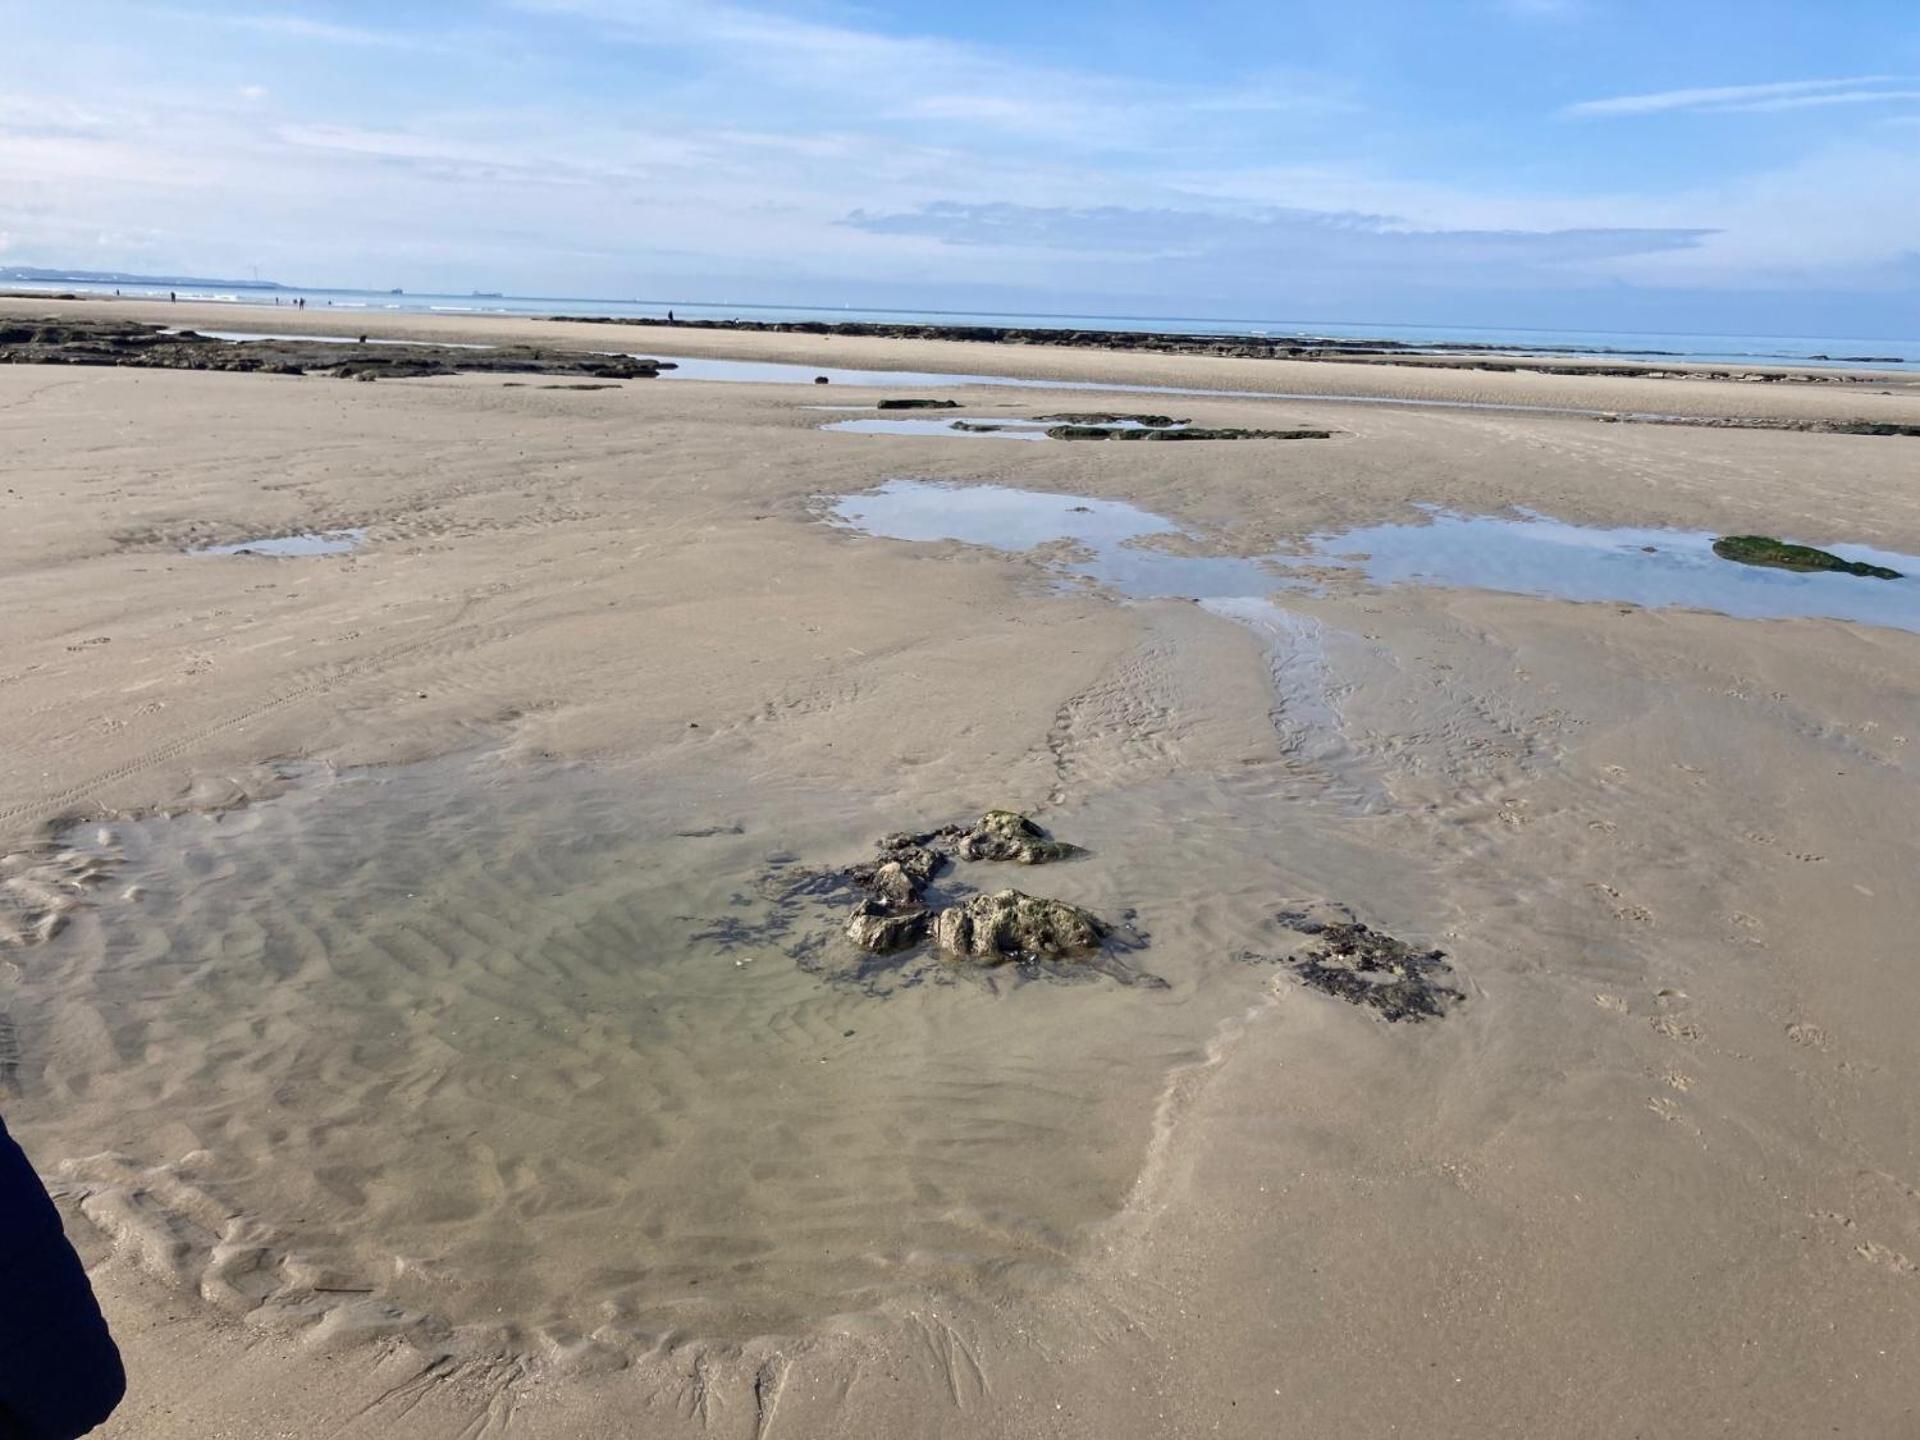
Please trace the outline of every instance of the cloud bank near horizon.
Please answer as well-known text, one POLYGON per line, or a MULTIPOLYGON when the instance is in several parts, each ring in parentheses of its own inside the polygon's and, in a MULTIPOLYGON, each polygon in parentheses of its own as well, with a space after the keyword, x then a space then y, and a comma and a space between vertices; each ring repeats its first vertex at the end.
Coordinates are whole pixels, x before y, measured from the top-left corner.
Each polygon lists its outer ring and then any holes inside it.
POLYGON ((1129 7, 1065 3, 1041 17, 990 1, 934 30, 923 7, 635 0, 479 0, 456 13, 347 0, 156 7, 106 0, 104 20, 35 7, 16 26, 21 61, 0 97, 0 229, 9 263, 274 274, 303 281, 620 296, 647 292, 806 303, 947 302, 984 295, 1059 310, 1093 297, 1148 313, 1188 313, 1197 301, 1325 315, 1327 306, 1521 323, 1488 307, 1544 314, 1670 313, 1676 329, 1728 316, 1750 295, 1759 329, 1779 296, 1823 297, 1839 330, 1868 315, 1920 329, 1919 27, 1889 4, 1870 45, 1830 22, 1827 54, 1786 32, 1773 39, 1772 77, 1667 85, 1684 45, 1654 64, 1607 0, 1466 0, 1444 27, 1412 0, 1377 0, 1400 24, 1357 32, 1336 16, 1280 23, 1265 7, 1222 0, 1204 31, 1129 7), (1819 78, 1778 77, 1791 55, 1819 78))

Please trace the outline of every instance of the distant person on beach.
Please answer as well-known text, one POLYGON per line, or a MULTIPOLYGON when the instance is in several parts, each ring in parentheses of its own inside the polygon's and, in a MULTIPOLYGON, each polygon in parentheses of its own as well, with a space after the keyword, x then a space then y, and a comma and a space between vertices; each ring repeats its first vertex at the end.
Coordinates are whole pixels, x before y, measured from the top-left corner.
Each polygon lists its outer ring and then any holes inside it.
POLYGON ((125 1370, 80 1260, 64 1235, 61 1218, 28 1159, 0 1121, 0 1440, 72 1440, 98 1426, 114 1411, 125 1393, 125 1370))
POLYGON ((177 292, 171 291, 169 293, 169 299, 171 303, 177 303, 177 292))
POLYGON ((671 325, 676 323, 674 313, 671 308, 667 313, 667 323, 671 325))

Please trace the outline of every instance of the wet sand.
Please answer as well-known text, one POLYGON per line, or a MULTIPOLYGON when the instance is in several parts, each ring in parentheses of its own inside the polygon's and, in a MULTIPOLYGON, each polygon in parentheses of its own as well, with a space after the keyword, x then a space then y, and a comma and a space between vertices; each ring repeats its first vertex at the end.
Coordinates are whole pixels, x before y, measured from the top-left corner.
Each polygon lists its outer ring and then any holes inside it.
MULTIPOLYGON (((129 1358, 133 1393, 108 1435, 895 1435, 1899 1435, 1920 1422, 1920 1146, 1912 1040, 1920 636, 1836 619, 1769 620, 1327 576, 1270 610, 1062 586, 1061 551, 875 538, 827 522, 833 501, 903 476, 1127 502, 1180 527, 1175 550, 1256 558, 1354 527, 1525 507, 1580 524, 1762 534, 1920 554, 1919 440, 1619 425, 1541 414, 1194 396, 1178 408, 1198 426, 1332 429, 1326 442, 993 445, 819 428, 880 389, 644 380, 590 393, 513 386, 492 375, 389 381, 0 366, 0 725, 0 980, 8 1123, 52 1182, 129 1358), (1059 895, 1129 925, 1131 964, 1166 988, 859 966, 830 905, 787 900, 795 871, 858 861, 879 833, 955 820, 994 804, 1026 808, 1091 858, 967 883, 1059 895), (1276 965, 1297 900, 1336 900, 1392 936, 1444 950, 1464 999, 1442 1019, 1390 1025, 1276 965), (348 554, 186 554, 264 537, 365 530, 348 554)), ((1746 417, 1920 421, 1912 391, 1221 360, 892 341, 356 315, 356 330, 477 343, 525 340, 748 360, 1746 417)), ((5 316, 69 310, 241 330, 259 311, 5 302, 5 316)), ((1088 409, 1086 393, 977 387, 963 416, 1088 409)), ((330 332, 313 312, 260 327, 330 332)))

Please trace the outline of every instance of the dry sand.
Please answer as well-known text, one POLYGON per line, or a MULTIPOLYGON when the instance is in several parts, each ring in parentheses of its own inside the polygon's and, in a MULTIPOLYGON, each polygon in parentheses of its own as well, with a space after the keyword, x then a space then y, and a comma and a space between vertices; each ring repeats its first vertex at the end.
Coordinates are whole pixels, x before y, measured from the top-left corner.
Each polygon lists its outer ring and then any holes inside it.
MULTIPOLYGON (((816 405, 889 393, 655 380, 584 394, 472 378, 373 383, 223 374, 0 367, 0 882, 6 1119, 58 1190, 132 1372, 111 1436, 1186 1436, 1890 1436, 1920 1429, 1920 1111, 1914 1052, 1920 637, 1896 630, 1346 582, 1291 600, 1321 696, 1275 683, 1260 635, 1189 604, 1057 591, 1039 556, 864 538, 821 523, 821 500, 906 474, 1133 501, 1240 555, 1356 523, 1525 505, 1571 521, 1773 533, 1920 553, 1920 441, 1621 425, 1542 415, 1207 397, 1177 404, 1203 424, 1328 426, 1333 441, 1202 445, 1035 445, 822 434, 816 405), (851 982, 830 908, 777 903, 793 868, 851 862, 876 834, 993 805, 1024 806, 1095 856, 1014 882, 1134 919, 1146 943, 1124 959, 1168 985, 851 982), (1442 1021, 1391 1027, 1248 958, 1282 943, 1274 913, 1297 897, 1337 899, 1395 935, 1446 949, 1467 999, 1442 1021), (365 526, 358 553, 314 559, 186 556, 189 544, 365 526)), ((861 366, 1719 415, 1920 421, 1910 384, 1814 387, 1175 358, 398 316, 353 329, 861 366)), ((83 310, 234 329, 339 329, 327 315, 88 304, 83 310)), ((965 390, 981 414, 1089 407, 1087 395, 965 390)))

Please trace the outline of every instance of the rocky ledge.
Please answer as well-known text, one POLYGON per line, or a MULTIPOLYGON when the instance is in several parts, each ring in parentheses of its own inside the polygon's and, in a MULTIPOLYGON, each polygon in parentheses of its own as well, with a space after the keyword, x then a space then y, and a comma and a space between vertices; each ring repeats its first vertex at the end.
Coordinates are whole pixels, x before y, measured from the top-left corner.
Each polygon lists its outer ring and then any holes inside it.
POLYGON ((657 361, 620 356, 600 356, 521 345, 482 349, 421 343, 355 344, 299 339, 228 340, 131 321, 86 322, 51 319, 33 322, 0 320, 0 363, 110 366, 301 375, 324 375, 365 381, 469 373, 494 373, 580 376, 607 381, 654 378, 663 366, 657 361))
MULTIPOLYGON (((1659 359, 1615 359, 1606 352, 1569 349, 1519 356, 1509 348, 1468 342, 1426 347, 1382 338, 1356 339, 1309 335, 1236 335, 1204 332, 1162 333, 1075 328, 877 322, 759 321, 735 319, 678 320, 671 323, 640 317, 554 315, 555 322, 762 333, 953 341, 1144 353, 1401 365, 1508 373, 1524 372, 1753 383, 1845 384, 1884 383, 1882 376, 1786 365, 1761 370, 1690 363, 1679 353, 1659 359)), ((1889 363, 1893 357, 1829 356, 1835 363, 1869 365, 1889 363)))
POLYGON ((1053 440, 1184 441, 1285 440, 1329 439, 1334 432, 1322 429, 1263 429, 1187 427, 1181 428, 1143 428, 1069 424, 1052 426, 1044 433, 1053 440))

